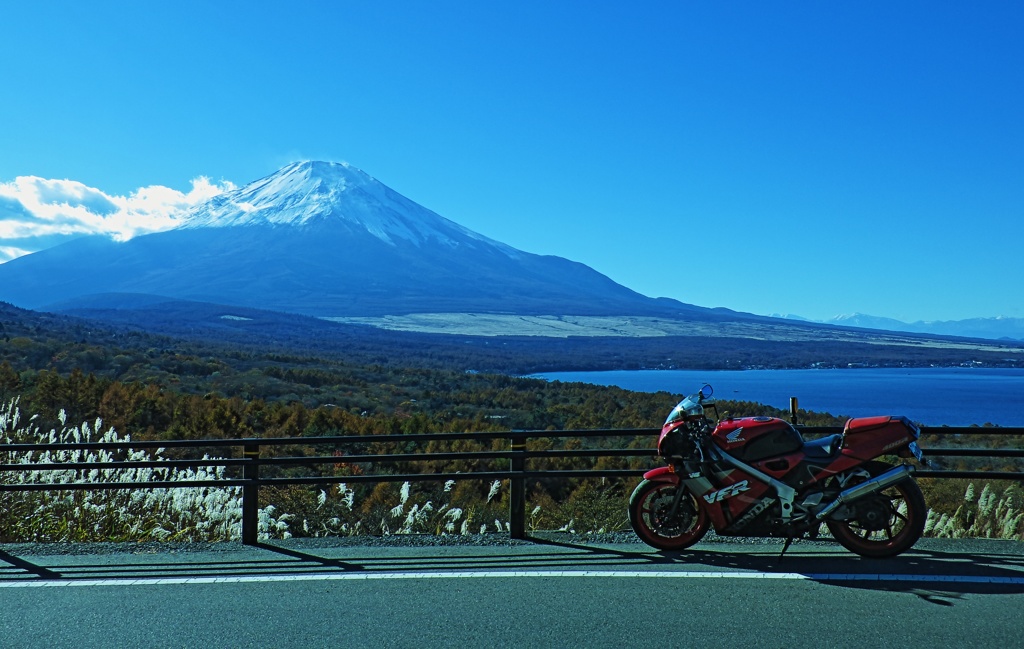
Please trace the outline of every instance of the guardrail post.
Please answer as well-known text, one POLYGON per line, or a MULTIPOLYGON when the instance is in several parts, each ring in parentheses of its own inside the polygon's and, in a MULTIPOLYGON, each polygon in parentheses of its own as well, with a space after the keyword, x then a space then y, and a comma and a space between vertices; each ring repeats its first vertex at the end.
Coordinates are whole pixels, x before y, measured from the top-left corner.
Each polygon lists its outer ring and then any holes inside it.
POLYGON ((525 468, 525 455, 526 447, 525 438, 521 436, 514 436, 510 438, 513 454, 510 461, 510 468, 513 475, 510 479, 510 509, 509 530, 511 539, 526 539, 525 516, 526 503, 525 486, 525 478, 521 475, 525 468))
POLYGON ((798 424, 798 397, 790 397, 790 406, 791 422, 794 426, 798 424))
POLYGON ((260 447, 259 443, 246 443, 243 448, 243 454, 245 458, 253 461, 243 464, 242 478, 245 482, 242 488, 242 543, 246 545, 256 545, 258 541, 258 490, 260 447))

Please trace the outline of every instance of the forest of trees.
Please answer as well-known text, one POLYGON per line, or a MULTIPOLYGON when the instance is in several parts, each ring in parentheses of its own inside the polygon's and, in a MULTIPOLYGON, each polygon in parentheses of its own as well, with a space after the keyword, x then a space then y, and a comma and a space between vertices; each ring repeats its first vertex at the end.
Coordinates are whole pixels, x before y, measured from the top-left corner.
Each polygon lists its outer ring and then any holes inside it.
MULTIPOLYGON (((439 365, 438 357, 404 356, 401 349, 360 347, 349 357, 337 350, 320 355, 278 344, 264 349, 246 344, 177 339, 130 330, 112 329, 73 319, 0 307, 0 403, 16 399, 22 412, 38 415, 33 425, 44 431, 70 423, 99 421, 131 440, 296 438, 290 454, 320 453, 303 442, 323 436, 485 431, 657 428, 681 395, 665 393, 640 393, 589 384, 551 382, 439 365)), ((575 480, 537 480, 530 488, 529 500, 537 507, 532 525, 553 530, 588 515, 594 527, 621 527, 625 522, 625 500, 636 480, 575 480)), ((590 460, 555 458, 530 467, 535 469, 628 468, 641 472, 659 464, 653 452, 654 437, 598 441, 575 438, 531 441, 531 448, 580 448, 590 445, 651 449, 648 457, 590 460)), ((339 450, 350 457, 319 469, 293 469, 293 473, 322 471, 335 476, 372 472, 421 473, 464 471, 484 465, 417 463, 385 467, 362 465, 351 454, 398 450, 395 444, 375 444, 362 451, 339 450)), ((416 487, 412 495, 400 493, 398 484, 356 486, 349 497, 360 504, 361 515, 380 518, 402 497, 424 504, 441 497, 437 486, 416 487)), ((263 502, 292 513, 316 510, 316 492, 307 488, 261 489, 263 502)), ((467 480, 445 496, 461 508, 508 505, 487 495, 488 485, 467 480)), ((402 447, 403 452, 446 450, 506 450, 507 442, 498 440, 490 444, 462 441, 454 446, 438 442, 402 447)), ((789 415, 761 404, 720 402, 721 415, 789 415)), ((935 497, 953 512, 966 486, 946 483, 932 487, 935 497)), ((843 422, 832 415, 800 411, 800 422, 809 425, 836 426, 843 422)), ((699 386, 680 386, 680 392, 696 390, 699 386)), ((168 456, 185 457, 189 453, 180 450, 168 456)))

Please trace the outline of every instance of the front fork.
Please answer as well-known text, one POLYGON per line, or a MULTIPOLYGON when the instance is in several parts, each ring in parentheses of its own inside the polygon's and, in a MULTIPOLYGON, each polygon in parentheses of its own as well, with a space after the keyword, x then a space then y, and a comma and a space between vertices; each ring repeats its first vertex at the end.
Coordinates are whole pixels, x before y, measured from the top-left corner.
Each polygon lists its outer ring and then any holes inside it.
POLYGON ((696 470, 684 474, 687 470, 683 464, 672 466, 662 466, 644 473, 644 479, 653 482, 659 482, 671 484, 677 487, 675 496, 668 514, 669 520, 673 520, 677 516, 679 508, 685 493, 690 492, 697 496, 707 493, 713 489, 713 485, 699 470, 699 466, 690 467, 696 470))

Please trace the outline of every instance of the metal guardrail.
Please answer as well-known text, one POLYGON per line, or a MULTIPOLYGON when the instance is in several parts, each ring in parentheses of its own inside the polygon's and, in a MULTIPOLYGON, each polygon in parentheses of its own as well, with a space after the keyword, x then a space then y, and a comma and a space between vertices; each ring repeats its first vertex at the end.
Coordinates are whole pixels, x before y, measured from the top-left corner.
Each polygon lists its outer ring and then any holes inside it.
MULTIPOLYGON (((660 429, 623 429, 442 433, 286 438, 248 438, 244 439, 22 444, 0 444, 0 472, 53 471, 75 470, 86 478, 91 470, 218 467, 230 469, 233 475, 224 479, 128 482, 25 483, 0 485, 0 492, 219 487, 242 487, 242 543, 255 545, 258 540, 258 493, 261 486, 315 484, 446 481, 451 480, 510 480, 510 537, 520 539, 526 537, 526 488, 528 480, 544 478, 639 478, 641 471, 630 469, 530 470, 527 465, 530 460, 556 458, 649 457, 652 468, 659 464, 653 446, 660 429), (480 471, 450 473, 380 473, 365 475, 266 476, 261 470, 270 467, 313 467, 343 463, 395 464, 402 462, 426 463, 455 460, 478 460, 507 463, 506 467, 480 471), (240 450, 241 457, 176 460, 30 463, 10 462, 28 452, 105 450, 114 452, 157 448, 168 449, 240 450), (400 443, 404 445, 457 440, 482 441, 507 440, 509 450, 357 454, 301 456, 268 456, 263 450, 290 447, 350 447, 362 444, 400 443), (528 440, 568 438, 639 438, 650 440, 649 448, 528 450, 528 440)), ((979 457, 993 459, 1024 458, 1024 448, 992 449, 937 447, 924 449, 926 457, 979 457)), ((1024 436, 1024 428, 922 427, 922 436, 1024 436)), ((914 475, 924 478, 978 478, 1024 480, 1024 471, 959 471, 923 469, 914 475)), ((842 433, 842 427, 800 427, 802 433, 809 437, 842 433)))

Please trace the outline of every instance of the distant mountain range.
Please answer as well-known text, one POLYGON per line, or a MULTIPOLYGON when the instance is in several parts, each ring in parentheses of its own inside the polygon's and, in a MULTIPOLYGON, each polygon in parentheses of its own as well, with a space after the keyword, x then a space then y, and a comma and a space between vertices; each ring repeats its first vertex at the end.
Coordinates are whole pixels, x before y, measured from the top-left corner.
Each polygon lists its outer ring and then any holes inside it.
POLYGON ((844 315, 838 315, 830 319, 813 321, 803 317, 789 314, 773 314, 772 317, 858 328, 888 331, 896 331, 929 334, 934 335, 1017 341, 1024 340, 1024 318, 1001 317, 985 318, 976 318, 954 321, 920 321, 908 323, 894 319, 855 313, 844 315))

